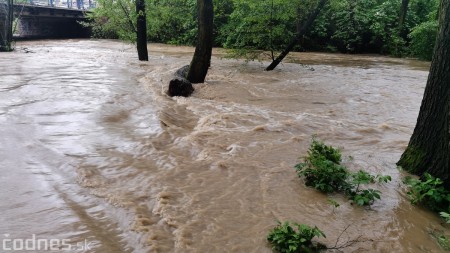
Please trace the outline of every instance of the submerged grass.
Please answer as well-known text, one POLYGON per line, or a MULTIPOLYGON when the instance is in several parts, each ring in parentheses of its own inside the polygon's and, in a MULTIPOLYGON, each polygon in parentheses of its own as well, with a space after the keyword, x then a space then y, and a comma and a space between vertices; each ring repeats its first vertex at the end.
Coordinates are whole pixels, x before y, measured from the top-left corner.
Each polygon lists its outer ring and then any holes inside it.
POLYGON ((272 246, 273 250, 283 253, 311 252, 319 252, 327 247, 326 246, 312 241, 313 237, 326 237, 324 233, 320 229, 315 226, 311 227, 305 224, 292 223, 292 225, 287 221, 283 223, 279 222, 277 226, 271 230, 267 238, 267 239, 272 246))
POLYGON ((391 177, 382 175, 372 175, 365 171, 361 170, 357 172, 350 172, 347 167, 341 164, 342 160, 342 155, 340 149, 334 147, 326 144, 315 137, 313 137, 307 156, 303 158, 303 161, 295 165, 299 177, 305 179, 305 185, 312 187, 322 192, 327 193, 342 192, 354 203, 360 206, 370 206, 377 199, 381 199, 381 192, 377 190, 369 188, 362 188, 363 185, 372 184, 376 182, 385 183, 391 181, 391 177))

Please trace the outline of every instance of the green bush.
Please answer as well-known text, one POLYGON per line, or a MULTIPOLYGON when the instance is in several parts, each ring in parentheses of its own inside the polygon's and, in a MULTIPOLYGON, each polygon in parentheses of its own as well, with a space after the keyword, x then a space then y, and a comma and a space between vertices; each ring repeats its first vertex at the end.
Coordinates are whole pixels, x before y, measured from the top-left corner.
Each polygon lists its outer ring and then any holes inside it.
POLYGON ((136 35, 134 31, 136 16, 134 2, 120 1, 96 0, 97 8, 92 9, 87 15, 89 22, 82 23, 86 26, 92 27, 93 36, 99 38, 118 38, 125 41, 134 42, 136 39, 136 35))
POLYGON ((376 182, 385 183, 391 181, 391 177, 380 175, 374 176, 362 170, 354 173, 350 172, 345 166, 341 165, 342 156, 340 150, 325 144, 314 137, 308 151, 308 155, 299 163, 295 167, 299 177, 304 178, 306 185, 314 188, 325 193, 342 192, 348 196, 353 202, 360 206, 367 205, 371 205, 376 199, 380 199, 381 192, 373 189, 361 189, 362 185, 372 184, 376 182))
POLYGON ((172 44, 194 45, 196 40, 197 32, 196 12, 197 10, 195 0, 147 0, 147 27, 148 37, 150 41, 172 44))
POLYGON ((333 193, 331 192, 346 190, 348 186, 346 181, 349 176, 349 172, 345 167, 340 165, 341 159, 341 155, 340 150, 326 145, 322 142, 314 138, 308 151, 308 155, 302 163, 298 163, 295 167, 299 176, 305 178, 305 182, 307 186, 313 187, 318 190, 327 193, 333 193))
POLYGON ((438 28, 438 22, 435 20, 432 21, 424 22, 413 28, 411 33, 409 35, 410 40, 411 38, 411 43, 409 48, 411 55, 420 59, 427 60, 431 60, 436 39, 437 32, 438 28))
MULTIPOLYGON (((404 182, 409 188, 407 194, 412 204, 417 205, 419 204, 426 207, 435 212, 439 212, 440 217, 444 219, 446 223, 450 223, 450 191, 444 188, 442 180, 431 175, 426 172, 421 179, 417 179, 410 177, 405 177, 404 182)), ((450 243, 448 237, 443 234, 437 234, 433 231, 431 234, 436 240, 439 245, 446 251, 450 251, 450 243)))
POLYGON ((317 243, 313 243, 312 240, 315 237, 326 237, 324 233, 319 229, 316 226, 312 228, 309 225, 293 223, 292 227, 288 222, 281 223, 279 221, 278 224, 275 228, 271 230, 267 238, 272 246, 273 250, 283 253, 310 252, 317 252, 325 248, 325 246, 317 243), (295 227, 296 229, 292 228, 295 227))
POLYGON ((409 186, 409 191, 406 193, 409 197, 412 204, 420 204, 425 206, 436 212, 450 212, 450 192, 444 188, 442 179, 436 178, 426 172, 424 175, 424 180, 417 179, 409 177, 405 177, 404 183, 409 186))

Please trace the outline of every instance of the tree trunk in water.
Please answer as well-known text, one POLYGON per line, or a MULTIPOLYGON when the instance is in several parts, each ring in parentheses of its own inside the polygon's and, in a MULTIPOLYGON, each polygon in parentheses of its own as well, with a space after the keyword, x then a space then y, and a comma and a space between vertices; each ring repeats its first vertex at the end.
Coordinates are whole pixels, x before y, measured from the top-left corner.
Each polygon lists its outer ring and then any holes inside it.
POLYGON ((302 26, 298 32, 295 37, 283 52, 266 68, 266 71, 270 71, 276 68, 278 65, 287 55, 294 47, 309 28, 315 20, 323 7, 327 1, 328 0, 320 0, 319 4, 318 5, 314 11, 309 15, 308 19, 304 22, 302 26))
POLYGON ((5 52, 12 51, 12 47, 13 31, 12 32, 13 24, 13 0, 8 0, 8 1, 2 4, 6 10, 6 11, 0 22, 3 22, 4 26, 2 24, 2 30, 4 31, 1 31, 3 34, 0 39, 1 39, 0 44, 0 52, 5 52))
POLYGON ((213 19, 214 13, 213 8, 213 4, 212 0, 197 0, 198 16, 198 35, 196 47, 194 55, 192 60, 190 66, 187 78, 191 83, 203 83, 207 74, 208 69, 210 65, 212 51, 213 37, 213 19))
POLYGON ((13 0, 8 0, 8 20, 7 37, 7 42, 9 46, 9 49, 12 50, 11 44, 13 39, 13 22, 14 18, 13 13, 14 6, 13 5, 13 0))
POLYGON ((443 180, 446 188, 450 190, 450 131, 450 69, 450 0, 442 0, 440 11, 440 25, 432 62, 416 126, 407 148, 404 152, 397 164, 410 172, 421 176, 425 173, 429 173, 443 180))
POLYGON ((406 18, 408 9, 409 1, 410 0, 402 0, 400 12, 399 19, 398 31, 398 35, 402 38, 406 39, 406 35, 404 32, 404 25, 406 18))
POLYGON ((136 27, 137 41, 137 46, 138 56, 140 61, 148 61, 147 39, 146 15, 145 1, 146 0, 136 0, 137 25, 136 27))

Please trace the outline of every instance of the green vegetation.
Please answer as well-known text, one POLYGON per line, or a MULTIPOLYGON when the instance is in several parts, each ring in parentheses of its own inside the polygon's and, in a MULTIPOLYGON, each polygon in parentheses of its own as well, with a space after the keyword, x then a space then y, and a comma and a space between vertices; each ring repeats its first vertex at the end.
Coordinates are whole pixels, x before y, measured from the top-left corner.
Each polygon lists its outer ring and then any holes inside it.
POLYGON ((306 185, 314 188, 325 193, 341 192, 345 194, 356 204, 360 206, 371 205, 377 199, 381 199, 381 192, 372 188, 363 189, 362 185, 372 184, 378 181, 378 183, 386 183, 391 181, 391 177, 380 175, 374 176, 362 170, 353 173, 348 170, 348 168, 341 164, 342 158, 340 150, 325 144, 314 137, 308 151, 308 155, 303 159, 303 162, 299 163, 295 166, 299 177, 304 178, 306 185))
POLYGON ((349 176, 349 173, 346 167, 340 165, 341 159, 341 155, 340 150, 326 145, 315 138, 313 138, 307 157, 305 157, 304 162, 298 163, 295 167, 299 176, 305 178, 305 182, 307 186, 313 187, 318 190, 327 193, 332 193, 338 191, 346 191, 348 187, 347 180, 349 176))
MULTIPOLYGON (((309 31, 304 35, 296 49, 298 51, 336 51, 350 53, 379 53, 400 56, 410 55, 430 60, 436 36, 438 0, 410 0, 402 34, 398 33, 400 0, 330 0, 321 12, 309 31)), ((284 0, 214 0, 214 8, 215 46, 227 48, 237 56, 247 56, 251 59, 258 58, 263 51, 278 51, 284 49, 308 15, 317 5, 317 0, 298 1, 284 0)), ((196 15, 196 0, 146 0, 148 40, 154 42, 191 45, 195 44, 197 34, 196 15)), ((133 28, 136 16, 133 1, 97 0, 98 7, 90 15, 94 36, 116 38, 133 41, 135 37, 133 28)))
POLYGON ((450 251, 450 242, 448 237, 440 230, 432 229, 434 230, 429 231, 429 233, 436 241, 442 249, 446 251, 450 251))
POLYGON ((340 207, 340 205, 336 200, 329 198, 327 199, 329 200, 327 200, 329 204, 334 208, 332 209, 340 207))
POLYGON ((450 251, 450 243, 448 237, 444 236, 446 235, 441 235, 436 238, 438 243, 444 250, 449 251, 450 251))
POLYGON ((414 28, 409 35, 411 42, 410 51, 411 49, 411 54, 421 59, 427 60, 431 60, 433 50, 436 38, 436 34, 438 29, 438 24, 437 20, 433 20, 422 23, 414 28))
POLYGON ((447 222, 445 223, 450 223, 450 214, 446 212, 441 212, 439 213, 442 218, 447 222))
POLYGON ((407 193, 412 204, 416 205, 419 204, 425 206, 433 211, 440 212, 445 212, 440 214, 444 219, 450 211, 450 192, 444 188, 443 183, 441 179, 433 177, 433 176, 425 172, 423 180, 410 177, 406 177, 403 182, 410 187, 407 193))
MULTIPOLYGON (((444 219, 446 223, 450 223, 450 191, 444 188, 442 180, 431 175, 425 172, 422 179, 418 179, 410 177, 411 176, 405 177, 404 182, 409 188, 407 194, 410 200, 413 205, 421 205, 426 207, 431 210, 439 213, 440 217, 444 219)), ((436 231, 432 231, 430 234, 434 237, 439 245, 445 250, 450 252, 450 243, 448 237, 442 233, 437 233, 436 231)))
POLYGON ((287 222, 281 223, 279 221, 277 226, 271 230, 267 238, 270 243, 275 251, 282 253, 310 252, 317 252, 326 247, 321 244, 312 242, 313 237, 326 237, 324 233, 319 229, 315 226, 313 228, 305 224, 301 224, 293 223, 292 226, 287 222))

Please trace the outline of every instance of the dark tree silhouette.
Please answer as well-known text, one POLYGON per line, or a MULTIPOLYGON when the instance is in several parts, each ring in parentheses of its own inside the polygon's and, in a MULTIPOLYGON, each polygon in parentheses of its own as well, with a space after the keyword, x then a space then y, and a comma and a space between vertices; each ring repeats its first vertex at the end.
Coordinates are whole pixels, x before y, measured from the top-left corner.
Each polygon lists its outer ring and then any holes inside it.
POLYGON ((276 68, 278 65, 289 53, 300 40, 305 33, 310 27, 313 23, 319 14, 324 5, 326 4, 328 0, 320 0, 315 10, 309 15, 307 19, 300 28, 294 38, 284 51, 274 60, 272 62, 266 69, 266 71, 270 71, 276 68))
POLYGON ((213 16, 214 18, 213 4, 212 0, 197 0, 198 22, 198 35, 196 47, 194 55, 190 65, 188 73, 187 78, 191 83, 203 83, 207 74, 208 69, 210 65, 212 51, 213 39, 213 16))
POLYGON ((4 3, 0 3, 0 7, 4 7, 5 11, 4 13, 0 13, 0 22, 2 22, 2 24, 0 24, 0 52, 3 51, 12 51, 12 47, 13 31, 12 32, 14 18, 13 17, 13 0, 8 0, 4 3))
POLYGON ((406 18, 408 9, 409 1, 410 0, 402 0, 401 5, 399 18, 398 33, 400 37, 405 38, 406 38, 406 34, 404 31, 404 25, 406 18))
POLYGON ((440 7, 440 26, 437 38, 430 70, 416 126, 406 149, 397 164, 410 172, 421 176, 425 173, 429 173, 443 180, 447 189, 450 189, 450 101, 450 0, 442 0, 440 7))
POLYGON ((148 61, 147 39, 146 13, 145 2, 145 0, 136 0, 137 26, 136 24, 137 46, 138 56, 140 61, 148 61))

